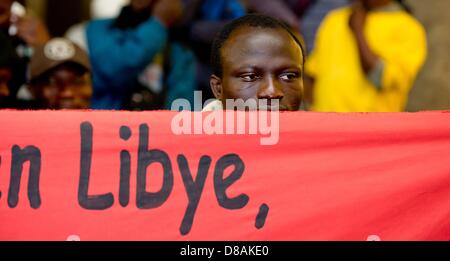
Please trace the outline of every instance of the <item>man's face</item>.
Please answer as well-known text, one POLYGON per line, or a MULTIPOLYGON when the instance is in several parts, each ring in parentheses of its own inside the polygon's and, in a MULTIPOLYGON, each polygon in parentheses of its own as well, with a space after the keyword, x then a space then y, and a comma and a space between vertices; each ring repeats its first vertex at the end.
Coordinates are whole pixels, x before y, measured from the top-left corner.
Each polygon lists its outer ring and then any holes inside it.
POLYGON ((273 101, 278 101, 280 106, 279 110, 285 110, 294 111, 299 110, 301 105, 303 88, 303 55, 300 47, 284 29, 267 29, 248 27, 242 27, 234 32, 226 42, 221 51, 223 75, 221 79, 213 76, 211 82, 216 97, 225 105, 226 99, 242 99, 246 101, 253 99, 257 101, 266 100, 268 105, 274 104, 273 101))
POLYGON ((11 6, 13 2, 12 0, 0 0, 0 28, 4 28, 9 26, 10 22, 11 12, 11 6))
POLYGON ((3 107, 7 107, 8 105, 7 101, 9 98, 10 94, 10 90, 8 84, 8 83, 11 79, 12 75, 10 70, 7 68, 0 68, 0 108, 3 107))
POLYGON ((52 72, 46 80, 32 87, 35 93, 36 98, 40 101, 43 108, 54 109, 88 109, 90 106, 90 101, 92 94, 92 87, 90 77, 88 73, 81 74, 69 67, 60 67, 52 72))

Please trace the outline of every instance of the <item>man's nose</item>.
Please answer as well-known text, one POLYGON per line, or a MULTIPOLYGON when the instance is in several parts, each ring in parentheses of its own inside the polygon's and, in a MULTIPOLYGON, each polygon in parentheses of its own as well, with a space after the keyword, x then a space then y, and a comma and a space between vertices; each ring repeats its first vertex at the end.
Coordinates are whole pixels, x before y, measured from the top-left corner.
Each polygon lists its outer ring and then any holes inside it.
POLYGON ((281 100, 284 96, 283 91, 281 84, 277 81, 277 79, 271 76, 265 79, 259 89, 258 94, 258 99, 266 99, 270 100, 275 99, 281 100))

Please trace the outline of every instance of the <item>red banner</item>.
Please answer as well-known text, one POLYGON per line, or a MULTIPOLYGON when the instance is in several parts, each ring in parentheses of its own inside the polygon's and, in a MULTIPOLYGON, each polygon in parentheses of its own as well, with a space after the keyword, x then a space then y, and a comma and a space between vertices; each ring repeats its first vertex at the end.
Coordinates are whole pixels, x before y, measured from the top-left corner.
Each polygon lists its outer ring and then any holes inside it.
MULTIPOLYGON (((280 240, 450 240, 450 112, 436 112, 384 114, 282 113, 279 118, 280 130, 277 145, 260 146, 261 135, 240 135, 174 134, 173 119, 180 115, 175 112, 58 112, 42 111, 32 112, 0 111, 0 240, 280 240)), ((187 114, 193 118, 204 119, 206 114, 187 114)))

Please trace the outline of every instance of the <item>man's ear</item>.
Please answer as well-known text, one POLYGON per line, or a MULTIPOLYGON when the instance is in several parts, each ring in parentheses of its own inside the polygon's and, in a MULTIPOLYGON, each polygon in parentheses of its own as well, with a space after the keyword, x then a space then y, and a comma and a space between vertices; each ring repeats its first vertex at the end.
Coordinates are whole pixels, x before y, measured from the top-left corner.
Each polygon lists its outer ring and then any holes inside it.
POLYGON ((222 84, 222 80, 218 77, 215 75, 211 75, 210 80, 210 85, 213 93, 216 99, 221 100, 222 100, 223 94, 222 84))

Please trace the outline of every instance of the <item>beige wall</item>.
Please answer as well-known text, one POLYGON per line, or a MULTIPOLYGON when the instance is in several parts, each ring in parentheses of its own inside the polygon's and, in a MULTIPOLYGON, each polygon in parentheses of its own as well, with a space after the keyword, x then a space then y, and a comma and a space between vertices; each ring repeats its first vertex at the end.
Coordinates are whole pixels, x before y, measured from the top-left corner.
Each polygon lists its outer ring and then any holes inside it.
POLYGON ((415 86, 412 91, 408 107, 408 111, 432 110, 450 110, 450 54, 449 50, 450 46, 450 0, 409 0, 414 9, 415 16, 420 20, 427 30, 429 49, 428 59, 423 69, 418 78, 415 86))

